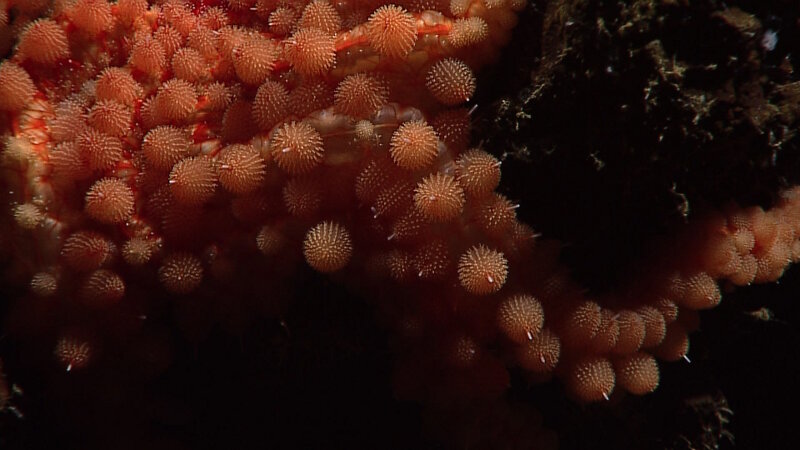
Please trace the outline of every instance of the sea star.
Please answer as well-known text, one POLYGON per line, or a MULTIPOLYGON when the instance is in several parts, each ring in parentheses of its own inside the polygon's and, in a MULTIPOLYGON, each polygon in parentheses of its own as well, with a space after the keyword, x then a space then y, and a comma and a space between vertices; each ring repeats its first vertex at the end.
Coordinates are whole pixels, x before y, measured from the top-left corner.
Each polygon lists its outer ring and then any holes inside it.
POLYGON ((42 3, 14 4, 1 25, 13 28, 20 38, 12 57, 0 63, 0 110, 5 111, 4 186, 14 219, 3 223, 4 250, 17 260, 12 277, 30 283, 30 296, 13 317, 11 332, 46 336, 56 331, 51 347, 64 370, 86 369, 114 349, 113 342, 141 329, 143 320, 165 292, 181 305, 181 324, 188 339, 202 339, 217 313, 191 305, 194 298, 213 298, 232 329, 244 329, 252 311, 281 309, 282 286, 302 262, 376 298, 377 313, 403 341, 397 378, 397 395, 431 403, 498 398, 509 385, 507 366, 520 366, 536 381, 558 376, 577 401, 607 400, 616 389, 639 395, 654 391, 660 380, 655 356, 669 361, 687 357, 689 332, 697 326, 697 311, 719 303, 718 278, 739 285, 776 280, 789 262, 800 258, 800 195, 789 190, 774 209, 736 209, 696 222, 670 245, 692 252, 664 250, 644 277, 627 291, 594 299, 581 289, 557 261, 558 243, 536 240, 534 231, 516 219, 516 204, 497 192, 501 162, 483 150, 469 148, 470 110, 464 107, 477 89, 473 70, 492 60, 509 37, 522 1, 407 2, 404 6, 354 2, 166 1, 151 5, 143 0, 67 0, 42 3))

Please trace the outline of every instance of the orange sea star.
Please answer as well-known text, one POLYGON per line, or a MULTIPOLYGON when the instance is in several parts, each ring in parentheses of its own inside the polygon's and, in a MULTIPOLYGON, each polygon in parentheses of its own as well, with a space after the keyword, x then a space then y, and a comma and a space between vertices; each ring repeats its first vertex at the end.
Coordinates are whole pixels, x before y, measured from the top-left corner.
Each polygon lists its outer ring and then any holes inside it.
MULTIPOLYGON (((265 303, 281 303, 279 287, 303 258, 313 268, 380 299, 375 308, 404 342, 398 370, 400 396, 426 401, 497 398, 509 385, 507 366, 520 366, 536 381, 558 376, 578 402, 607 400, 618 388, 638 396, 653 391, 660 381, 655 357, 669 361, 687 357, 689 332, 696 327, 696 312, 720 302, 719 278, 737 285, 777 280, 788 263, 800 259, 800 194, 790 190, 773 210, 737 209, 693 223, 676 242, 692 251, 663 252, 654 269, 624 293, 594 298, 574 284, 556 260, 557 245, 536 242, 533 230, 516 219, 516 204, 496 192, 500 177, 499 161, 480 149, 469 149, 469 111, 459 107, 470 100, 476 88, 473 71, 496 57, 499 47, 508 41, 523 1, 454 1, 442 11, 377 2, 218 1, 62 0, 33 12, 1 3, 3 12, 12 11, 19 42, 11 57, 0 63, 0 106, 4 135, 3 168, 4 203, 13 214, 1 224, 3 251, 16 259, 10 279, 31 285, 29 297, 12 317, 11 333, 36 322, 41 306, 65 313, 54 322, 53 353, 65 370, 90 369, 109 336, 136 332, 151 305, 150 289, 178 297, 211 295, 241 307, 249 297, 265 303)), ((183 316, 192 338, 200 338, 213 318, 204 310, 183 316)))

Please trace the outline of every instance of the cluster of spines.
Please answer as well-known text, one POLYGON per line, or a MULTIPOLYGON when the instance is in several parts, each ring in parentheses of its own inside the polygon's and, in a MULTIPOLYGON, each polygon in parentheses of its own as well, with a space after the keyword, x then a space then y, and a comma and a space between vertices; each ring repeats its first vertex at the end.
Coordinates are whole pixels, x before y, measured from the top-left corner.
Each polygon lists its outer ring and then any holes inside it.
MULTIPOLYGON (((451 18, 433 15, 419 21, 421 11, 395 5, 360 7, 321 0, 278 7, 266 1, 193 9, 179 0, 153 6, 142 0, 121 0, 113 7, 104 0, 78 0, 48 8, 27 8, 16 2, 19 37, 13 57, 0 65, 0 109, 11 114, 25 113, 36 96, 44 92, 51 107, 41 117, 49 140, 35 149, 47 175, 43 180, 55 186, 57 196, 19 204, 12 210, 19 228, 33 230, 54 219, 66 235, 61 251, 48 257, 48 266, 64 264, 66 270, 43 270, 31 281, 35 293, 69 295, 71 272, 88 273, 76 296, 115 299, 125 294, 123 267, 159 266, 158 277, 169 292, 186 293, 200 284, 184 280, 204 277, 197 265, 178 264, 175 255, 197 254, 209 236, 192 236, 201 210, 228 198, 235 218, 255 224, 276 213, 264 214, 266 191, 278 181, 285 213, 305 221, 332 207, 327 203, 334 195, 308 174, 322 170, 329 158, 324 136, 337 133, 308 116, 323 110, 360 123, 344 129, 366 148, 388 135, 393 139, 390 152, 418 171, 433 171, 426 184, 405 180, 377 196, 387 219, 411 204, 400 198, 415 194, 419 208, 445 222, 460 214, 465 199, 453 175, 434 172, 442 143, 465 146, 469 135, 469 115, 443 109, 430 125, 418 115, 412 121, 397 117, 381 123, 380 112, 396 98, 380 72, 358 71, 342 75, 327 75, 342 49, 360 46, 401 67, 411 52, 425 52, 430 42, 416 45, 425 29, 452 30, 454 41, 488 45, 485 32, 465 33, 466 18, 455 27, 451 18), (251 9, 279 39, 251 31, 234 12, 251 9), (45 79, 65 65, 72 65, 62 90, 50 90, 45 79), (52 204, 57 198, 83 197, 74 214, 52 204), (27 15, 49 12, 51 16, 25 22, 27 15), (102 35, 110 45, 96 46, 92 42, 102 35), (71 218, 83 214, 89 221, 72 222, 71 218), (288 69, 291 77, 277 77, 288 69)), ((450 264, 441 258, 447 245, 442 240, 415 250, 416 271, 422 278, 438 278, 450 264)), ((282 227, 266 225, 261 230, 258 247, 266 254, 283 242, 282 227)), ((434 87, 437 55, 417 76, 432 86, 428 97, 442 98, 442 87, 434 87)), ((457 86, 444 74, 442 83, 460 92, 475 89, 472 77, 457 86)), ((471 28, 486 30, 486 21, 475 15, 471 28)), ((31 156, 23 150, 5 153, 24 159, 31 156)))

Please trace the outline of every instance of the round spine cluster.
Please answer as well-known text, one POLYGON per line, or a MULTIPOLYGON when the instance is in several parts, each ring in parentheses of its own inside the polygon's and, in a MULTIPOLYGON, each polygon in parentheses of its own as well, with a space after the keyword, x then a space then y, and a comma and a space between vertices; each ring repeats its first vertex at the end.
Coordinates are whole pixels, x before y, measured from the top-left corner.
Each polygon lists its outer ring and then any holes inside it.
POLYGON ((75 370, 84 368, 88 365, 92 358, 93 353, 91 344, 87 341, 76 337, 68 336, 63 336, 58 340, 54 350, 54 355, 62 366, 68 372, 75 370))
POLYGON ((435 159, 438 153, 438 138, 433 128, 424 121, 420 120, 404 122, 392 135, 390 146, 390 152, 393 159, 398 166, 404 169, 411 170, 417 170, 422 169, 431 165, 435 159))
POLYGON ((112 271, 104 269, 100 269, 90 274, 81 287, 79 292, 79 296, 82 301, 93 306, 100 307, 106 306, 117 302, 122 299, 125 294, 125 284, 121 277, 112 271))
POLYGON ((108 171, 114 168, 119 161, 123 158, 123 149, 122 142, 117 138, 104 133, 91 127, 87 127, 78 135, 75 141, 81 154, 85 157, 88 162, 90 168, 97 171, 108 171))
POLYGON ((529 295, 515 295, 502 300, 498 308, 497 319, 500 330, 511 340, 519 344, 531 341, 539 334, 543 326, 544 320, 544 311, 541 305, 537 299, 529 295))
POLYGON ((364 118, 368 117, 374 113, 382 106, 387 103, 388 97, 388 90, 380 80, 374 76, 362 73, 358 73, 349 76, 343 79, 336 89, 334 105, 336 110, 341 113, 357 118, 364 118))
POLYGON ((256 85, 263 83, 268 77, 273 68, 278 55, 278 49, 273 42, 257 35, 251 35, 243 40, 239 45, 234 48, 232 53, 233 59, 233 63, 237 76, 246 83, 256 85))
POLYGON ((416 28, 414 17, 402 8, 395 5, 387 5, 379 8, 372 14, 367 22, 366 34, 371 46, 380 54, 395 58, 400 58, 405 56, 412 50, 417 39, 416 28))
POLYGON ((465 203, 465 199, 463 189, 452 176, 440 173, 437 173, 422 180, 417 186, 414 196, 414 202, 417 209, 424 217, 433 222, 446 222, 452 220, 461 214, 465 203))
POLYGON ((265 174, 265 163, 257 150, 249 145, 234 144, 222 150, 217 160, 217 173, 220 185, 225 189, 234 194, 243 195, 254 191, 262 185, 265 174))
POLYGON ((336 34, 341 28, 341 19, 333 5, 326 0, 313 0, 304 8, 298 24, 299 28, 316 28, 330 34, 336 34))
POLYGON ((285 88, 282 84, 272 81, 267 81, 259 87, 257 92, 253 101, 253 117, 261 130, 269 130, 287 116, 289 104, 289 95, 285 88))
POLYGON ((122 68, 116 67, 110 67, 103 70, 97 78, 95 85, 95 95, 98 100, 115 100, 126 105, 132 105, 141 96, 141 87, 134 79, 128 71, 122 68))
POLYGON ((129 132, 132 118, 132 111, 128 107, 121 103, 114 100, 99 100, 95 104, 89 111, 88 118, 88 124, 97 130, 112 136, 120 137, 125 135, 129 132))
POLYGON ((321 136, 318 131, 306 122, 292 122, 283 125, 275 131, 272 140, 272 157, 280 168, 292 175, 301 175, 309 172, 322 162, 324 149, 321 136))
POLYGON ((481 245, 469 249, 459 258, 458 269, 458 277, 462 287, 471 294, 484 295, 499 291, 505 283, 508 273, 508 262, 502 253, 481 245))
POLYGON ((90 188, 86 195, 86 203, 85 210, 88 215, 99 222, 112 224, 121 222, 130 218, 134 211, 134 195, 131 189, 122 181, 118 179, 106 178, 98 181, 90 188))
POLYGON ((148 163, 158 170, 171 170, 174 165, 189 154, 191 142, 185 132, 177 127, 169 126, 159 126, 152 129, 144 136, 141 146, 142 153, 148 163))
POLYGON ((26 203, 14 207, 13 214, 16 224, 21 228, 25 230, 33 230, 40 226, 45 219, 45 215, 37 205, 30 203, 26 203))
POLYGON ((493 156, 479 149, 470 149, 462 154, 457 160, 455 172, 459 182, 463 186, 466 193, 471 196, 476 197, 484 197, 492 193, 498 187, 500 180, 500 162, 493 156))
POLYGON ((180 48, 174 54, 171 61, 171 66, 176 78, 191 82, 196 82, 201 80, 206 74, 207 66, 203 56, 196 50, 192 48, 180 48))
POLYGON ((429 70, 426 81, 426 86, 434 97, 445 105, 457 105, 466 102, 473 96, 476 86, 476 81, 473 72, 466 63, 460 60, 453 58, 447 58, 436 62, 429 70))
POLYGON ((303 245, 303 252, 309 265, 317 271, 325 273, 338 271, 346 266, 350 259, 353 249, 351 239, 348 230, 338 223, 324 222, 310 229, 306 235, 303 245))
POLYGON ((214 169, 212 162, 207 158, 200 156, 183 159, 172 168, 169 177, 169 184, 170 192, 178 202, 187 205, 199 205, 209 201, 214 194, 218 183, 217 175, 214 169))
POLYGON ((67 266, 76 271, 87 271, 99 268, 105 265, 111 261, 116 250, 113 244, 105 237, 98 233, 89 231, 77 231, 66 238, 61 249, 61 256, 67 266))
POLYGON ((52 65, 63 59, 67 58, 70 54, 69 45, 66 34, 61 26, 53 20, 47 19, 38 19, 30 24, 23 32, 20 36, 17 51, 20 56, 27 58, 37 63, 45 65, 52 65))
POLYGON ((334 36, 318 28, 302 28, 291 36, 288 41, 288 46, 286 50, 286 57, 296 71, 303 75, 310 76, 319 75, 331 68, 333 65, 336 57, 334 36))
POLYGON ((169 255, 163 262, 158 271, 158 277, 166 290, 175 294, 187 294, 195 290, 201 284, 203 277, 203 268, 199 259, 194 255, 187 253, 180 252, 169 255))
POLYGON ((8 60, 4 60, 0 65, 0 110, 11 111, 18 111, 27 106, 31 101, 36 90, 32 80, 26 71, 14 63, 8 60))

